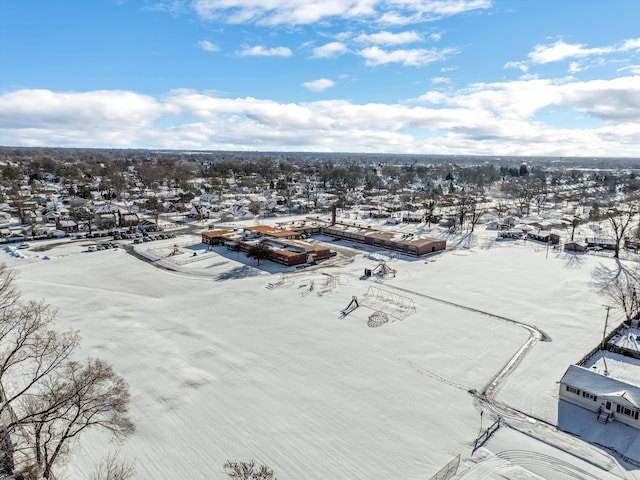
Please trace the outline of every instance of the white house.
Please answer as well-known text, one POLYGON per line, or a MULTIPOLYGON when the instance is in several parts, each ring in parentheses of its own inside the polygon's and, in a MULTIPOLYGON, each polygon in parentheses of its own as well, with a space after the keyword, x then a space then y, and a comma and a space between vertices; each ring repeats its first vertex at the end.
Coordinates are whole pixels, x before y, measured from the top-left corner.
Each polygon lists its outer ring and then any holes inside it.
POLYGON ((559 398, 589 410, 595 412, 599 422, 606 423, 610 420, 615 420, 640 430, 640 387, 600 374, 592 370, 576 365, 570 365, 560 381, 559 398))

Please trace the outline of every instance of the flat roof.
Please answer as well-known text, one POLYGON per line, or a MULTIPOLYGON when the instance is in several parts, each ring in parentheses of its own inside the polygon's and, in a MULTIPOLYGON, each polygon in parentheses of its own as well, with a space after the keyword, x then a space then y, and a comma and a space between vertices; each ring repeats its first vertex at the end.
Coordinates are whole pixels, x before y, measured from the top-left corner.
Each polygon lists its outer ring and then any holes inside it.
POLYGON ((421 236, 409 233, 404 233, 393 231, 380 230, 354 225, 340 224, 336 223, 336 225, 326 226, 325 229, 340 231, 345 233, 349 233, 377 239, 383 241, 391 241, 396 243, 412 245, 417 247, 430 244, 434 242, 445 242, 445 240, 433 237, 421 236))
POLYGON ((215 238, 224 236, 228 234, 233 233, 234 232, 230 230, 226 230, 220 229, 219 230, 215 230, 205 231, 200 234, 204 236, 211 238, 215 238))
POLYGON ((253 231, 259 232, 264 235, 267 235, 275 237, 298 236, 299 234, 291 230, 284 229, 265 225, 259 225, 255 226, 245 227, 244 230, 253 231))

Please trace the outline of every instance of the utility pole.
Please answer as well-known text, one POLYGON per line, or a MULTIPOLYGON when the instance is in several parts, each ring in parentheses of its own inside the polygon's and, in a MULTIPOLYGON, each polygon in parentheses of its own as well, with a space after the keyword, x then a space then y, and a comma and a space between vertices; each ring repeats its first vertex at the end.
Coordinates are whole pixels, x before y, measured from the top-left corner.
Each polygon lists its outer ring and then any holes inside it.
POLYGON ((549 246, 551 242, 550 234, 547 242, 546 253, 546 254, 545 258, 548 259, 549 247, 549 246))
POLYGON ((602 344, 601 349, 604 350, 605 348, 605 341, 609 315, 610 310, 612 307, 607 305, 603 305, 606 309, 606 313, 605 324, 603 334, 602 344))

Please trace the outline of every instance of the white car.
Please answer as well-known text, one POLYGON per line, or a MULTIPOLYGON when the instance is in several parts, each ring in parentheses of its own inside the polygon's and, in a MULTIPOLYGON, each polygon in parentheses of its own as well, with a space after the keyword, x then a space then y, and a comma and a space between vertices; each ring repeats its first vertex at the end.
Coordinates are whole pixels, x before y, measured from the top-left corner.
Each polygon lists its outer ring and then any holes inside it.
POLYGON ((26 243, 22 243, 16 247, 19 249, 27 249, 29 248, 29 244, 26 243))

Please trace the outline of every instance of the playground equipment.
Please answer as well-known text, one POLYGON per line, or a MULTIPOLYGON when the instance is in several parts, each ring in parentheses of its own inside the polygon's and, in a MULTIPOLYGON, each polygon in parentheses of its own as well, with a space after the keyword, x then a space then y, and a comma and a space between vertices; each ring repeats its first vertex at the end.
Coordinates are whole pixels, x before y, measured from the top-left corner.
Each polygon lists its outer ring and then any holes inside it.
POLYGON ((184 253, 177 244, 174 244, 173 246, 173 250, 169 255, 169 256, 173 256, 177 255, 182 254, 184 253))
POLYGON ((267 290, 268 289, 272 289, 277 288, 284 285, 293 285, 293 280, 287 278, 286 274, 282 271, 280 278, 280 280, 276 282, 271 282, 266 285, 267 290))
POLYGON ((305 296, 313 292, 315 287, 314 281, 312 280, 311 280, 307 282, 302 284, 297 288, 304 288, 304 289, 300 294, 300 296, 305 296))
POLYGON ((367 325, 371 328, 375 328, 383 325, 389 321, 389 318, 387 314, 381 311, 376 311, 370 315, 368 319, 367 325))
POLYGON ((342 318, 343 317, 347 315, 356 309, 360 306, 359 304, 356 296, 352 296, 352 300, 351 301, 345 309, 341 311, 342 318))
POLYGON ((390 276, 395 277, 397 271, 389 266, 383 261, 378 264, 378 266, 373 269, 372 273, 382 278, 386 278, 390 276))
POLYGON ((334 288, 338 286, 340 279, 340 275, 334 274, 330 275, 329 275, 325 283, 326 287, 334 288))
POLYGON ((413 300, 409 297, 394 293, 374 286, 370 286, 365 294, 362 305, 372 309, 384 312, 388 315, 400 319, 404 318, 416 312, 416 308, 413 300))

